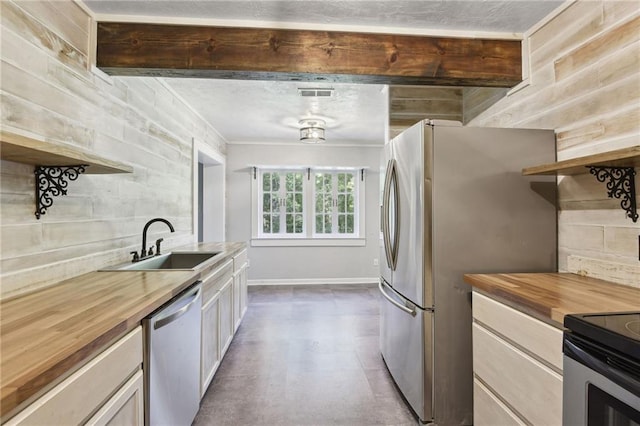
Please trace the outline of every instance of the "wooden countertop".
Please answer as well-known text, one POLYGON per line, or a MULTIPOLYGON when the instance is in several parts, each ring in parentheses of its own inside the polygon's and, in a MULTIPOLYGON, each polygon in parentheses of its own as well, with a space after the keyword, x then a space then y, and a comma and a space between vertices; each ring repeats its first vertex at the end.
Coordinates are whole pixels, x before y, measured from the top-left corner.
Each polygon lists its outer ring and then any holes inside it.
POLYGON ((2 301, 0 305, 0 339, 2 344, 0 355, 0 414, 3 420, 61 381, 80 367, 112 342, 137 326, 141 320, 193 283, 200 277, 246 247, 246 243, 207 243, 182 246, 171 251, 221 251, 220 255, 206 262, 197 270, 127 271, 110 271, 92 272, 26 295, 2 301))
POLYGON ((511 274, 464 274, 464 280, 483 293, 559 328, 563 328, 564 316, 568 314, 581 313, 640 311, 640 288, 631 287, 569 273, 515 273, 511 274))

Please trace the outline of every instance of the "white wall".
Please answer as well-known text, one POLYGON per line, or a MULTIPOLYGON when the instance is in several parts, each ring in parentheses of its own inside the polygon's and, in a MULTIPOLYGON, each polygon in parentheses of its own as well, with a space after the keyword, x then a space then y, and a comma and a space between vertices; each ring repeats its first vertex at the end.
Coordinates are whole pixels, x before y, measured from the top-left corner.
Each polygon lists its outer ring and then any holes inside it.
POLYGON ((374 259, 379 259, 379 164, 382 147, 340 147, 324 145, 290 145, 228 144, 227 149, 227 239, 233 241, 247 241, 251 239, 251 182, 252 176, 249 165, 286 165, 368 167, 366 174, 365 213, 365 231, 366 243, 364 247, 249 247, 250 262, 249 279, 254 283, 325 283, 376 282, 380 267, 374 265, 374 259))

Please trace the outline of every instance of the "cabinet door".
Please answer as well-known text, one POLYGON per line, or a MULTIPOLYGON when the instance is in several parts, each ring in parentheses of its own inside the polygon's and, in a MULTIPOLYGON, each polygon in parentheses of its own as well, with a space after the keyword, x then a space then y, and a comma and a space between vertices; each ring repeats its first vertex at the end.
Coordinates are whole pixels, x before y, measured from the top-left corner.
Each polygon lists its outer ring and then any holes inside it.
POLYGON ((220 333, 221 357, 224 355, 232 339, 234 331, 233 304, 233 278, 230 278, 220 291, 219 301, 220 305, 220 333))
POLYGON ((241 278, 242 272, 238 271, 234 276, 233 287, 233 308, 234 328, 234 332, 239 327, 242 316, 241 299, 241 278))
POLYGON ((245 265, 240 272, 241 273, 240 286, 240 302, 241 318, 243 317, 246 311, 248 302, 248 290, 247 273, 248 269, 245 265))
POLYGON ((200 396, 203 397, 219 365, 221 355, 219 333, 220 311, 219 297, 220 293, 216 293, 202 309, 201 346, 201 365, 200 396))
POLYGON ((89 426, 143 426, 144 422, 143 374, 141 369, 127 382, 121 388, 86 424, 89 426))

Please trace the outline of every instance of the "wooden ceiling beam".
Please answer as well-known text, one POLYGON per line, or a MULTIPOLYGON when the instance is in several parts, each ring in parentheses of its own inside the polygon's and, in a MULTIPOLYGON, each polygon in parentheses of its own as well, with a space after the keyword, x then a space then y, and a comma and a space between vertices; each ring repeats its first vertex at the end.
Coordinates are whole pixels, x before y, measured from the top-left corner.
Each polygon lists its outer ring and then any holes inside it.
POLYGON ((516 40, 478 39, 319 31, 153 24, 99 22, 97 36, 97 67, 113 75, 164 76, 264 80, 307 81, 418 85, 501 87, 512 87, 521 81, 521 43, 516 40))

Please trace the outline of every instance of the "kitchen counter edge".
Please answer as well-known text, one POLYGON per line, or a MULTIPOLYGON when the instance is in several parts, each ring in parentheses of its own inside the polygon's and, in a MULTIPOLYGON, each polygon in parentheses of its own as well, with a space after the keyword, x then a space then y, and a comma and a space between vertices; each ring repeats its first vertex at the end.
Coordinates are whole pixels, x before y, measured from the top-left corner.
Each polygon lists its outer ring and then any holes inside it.
POLYGON ((565 315, 579 313, 618 312, 640 310, 640 288, 633 287, 571 273, 506 273, 502 274, 464 274, 464 279, 474 290, 562 330, 565 315))
POLYGON ((0 390, 0 421, 4 422, 23 409, 85 364, 115 341, 140 324, 141 320, 163 305, 203 276, 247 248, 247 244, 243 242, 222 243, 193 243, 174 248, 170 251, 220 251, 219 255, 192 270, 142 271, 96 271, 65 280, 37 291, 0 302, 0 332, 2 339, 0 390), (86 320, 86 326, 79 329, 68 323, 66 329, 74 329, 73 334, 57 329, 55 323, 43 327, 52 336, 43 336, 41 323, 38 330, 29 330, 30 326, 50 314, 47 301, 66 300, 65 293, 73 296, 69 308, 70 316, 79 311, 92 309, 92 313, 100 322, 86 320), (123 282, 122 288, 108 288, 110 300, 126 299, 127 291, 134 290, 133 300, 124 300, 110 313, 99 305, 88 308, 83 306, 73 307, 73 301, 90 305, 92 296, 101 294, 99 287, 111 286, 115 282, 123 282), (27 358, 38 360, 33 362, 24 362, 25 358, 22 354, 30 343, 22 344, 18 343, 19 334, 38 337, 38 341, 51 341, 50 345, 33 345, 27 358), (157 288, 149 288, 148 280, 161 283, 157 288), (42 358, 37 355, 31 351, 42 352, 42 358), (31 309, 28 314, 24 313, 27 307, 31 309))

